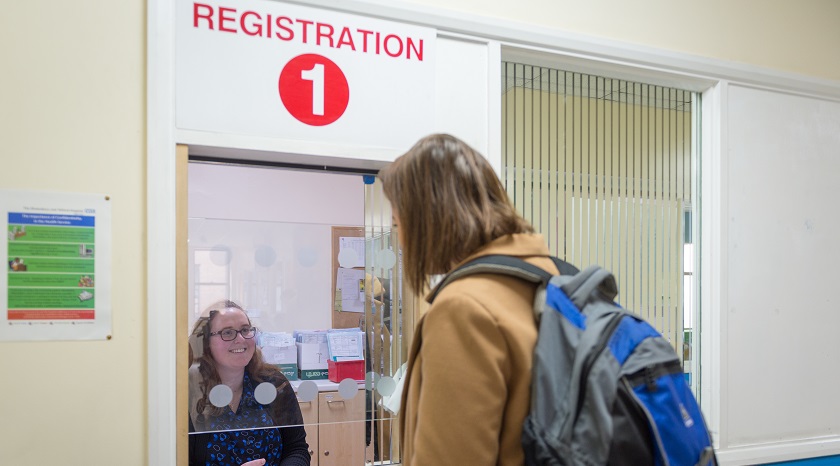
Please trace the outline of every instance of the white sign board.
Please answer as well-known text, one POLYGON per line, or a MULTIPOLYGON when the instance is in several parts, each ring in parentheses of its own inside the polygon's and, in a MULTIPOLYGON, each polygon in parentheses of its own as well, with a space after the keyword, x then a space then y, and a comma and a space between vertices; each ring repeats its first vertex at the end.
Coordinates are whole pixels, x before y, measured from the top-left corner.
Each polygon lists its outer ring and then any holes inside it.
POLYGON ((199 1, 176 0, 176 128, 191 130, 406 150, 421 137, 430 133, 434 127, 435 48, 436 30, 269 0, 199 1))
POLYGON ((6 234, 0 244, 0 254, 5 260, 4 272, 0 277, 0 341, 21 340, 84 340, 109 339, 111 335, 111 212, 109 199, 104 195, 71 193, 53 193, 0 190, 0 210, 6 234))

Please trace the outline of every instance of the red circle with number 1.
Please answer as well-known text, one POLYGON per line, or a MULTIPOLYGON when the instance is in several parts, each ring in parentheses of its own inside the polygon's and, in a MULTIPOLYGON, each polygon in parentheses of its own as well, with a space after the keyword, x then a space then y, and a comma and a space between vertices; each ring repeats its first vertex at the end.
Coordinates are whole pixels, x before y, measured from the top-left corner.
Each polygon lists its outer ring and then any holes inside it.
POLYGON ((323 56, 315 54, 304 54, 293 58, 285 65, 280 74, 278 86, 280 97, 284 106, 294 118, 306 124, 314 126, 324 126, 332 123, 342 116, 347 107, 349 99, 349 87, 345 76, 341 69, 335 63, 323 56))

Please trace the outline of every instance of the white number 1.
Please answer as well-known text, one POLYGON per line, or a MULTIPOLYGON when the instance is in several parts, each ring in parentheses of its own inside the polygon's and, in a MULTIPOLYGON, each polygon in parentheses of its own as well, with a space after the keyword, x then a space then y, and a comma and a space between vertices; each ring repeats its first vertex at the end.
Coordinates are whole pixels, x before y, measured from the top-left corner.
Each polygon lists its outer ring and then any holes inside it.
POLYGON ((311 70, 301 70, 301 79, 312 81, 313 85, 312 106, 312 111, 313 115, 324 116, 324 64, 315 64, 311 70))

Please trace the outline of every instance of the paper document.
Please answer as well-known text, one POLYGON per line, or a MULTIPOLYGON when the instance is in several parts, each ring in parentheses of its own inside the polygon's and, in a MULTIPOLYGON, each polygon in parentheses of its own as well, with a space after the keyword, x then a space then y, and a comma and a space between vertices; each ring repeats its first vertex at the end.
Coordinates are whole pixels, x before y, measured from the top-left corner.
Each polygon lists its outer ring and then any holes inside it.
POLYGON ((360 284, 364 283, 365 274, 364 270, 350 269, 341 267, 337 269, 336 284, 337 292, 341 290, 341 300, 342 310, 346 312, 355 312, 359 313, 364 312, 364 304, 363 293, 360 293, 360 284))
POLYGON ((364 334, 361 330, 353 329, 336 329, 328 332, 327 337, 330 356, 334 361, 357 360, 364 358, 364 334))
POLYGON ((365 263, 365 238, 361 237, 339 237, 339 255, 343 258, 342 252, 353 258, 349 264, 342 263, 341 265, 348 268, 355 267, 364 267, 365 263), (352 251, 354 254, 348 254, 344 251, 352 251))
POLYGON ((285 332, 259 332, 258 343, 261 348, 265 362, 272 364, 297 364, 297 351, 293 334, 285 332))

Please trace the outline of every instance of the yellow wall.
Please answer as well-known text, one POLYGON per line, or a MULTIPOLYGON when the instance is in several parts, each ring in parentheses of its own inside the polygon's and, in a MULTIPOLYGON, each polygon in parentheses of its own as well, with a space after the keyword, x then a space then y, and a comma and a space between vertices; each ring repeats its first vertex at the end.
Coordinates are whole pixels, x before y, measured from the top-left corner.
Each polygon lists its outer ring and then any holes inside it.
POLYGON ((0 342, 0 465, 146 465, 146 408, 145 229, 145 1, 139 0, 64 2, 39 0, 22 2, 3 2, 0 18, 0 161, 0 188, 110 194, 112 200, 113 228, 113 339, 109 341, 72 342, 0 342))
POLYGON ((840 60, 836 60, 840 39, 840 3, 835 0, 808 0, 797 2, 785 0, 705 0, 701 1, 647 0, 626 1, 622 0, 532 0, 522 1, 500 0, 410 0, 411 3, 530 24, 634 44, 676 51, 698 56, 719 59, 830 79, 840 79, 840 60))
MULTIPOLYGON (((91 0, 72 2, 30 0, 3 2, 0 26, 0 140, 2 144, 0 188, 108 193, 113 201, 113 340, 106 342, 0 342, 0 419, 0 464, 7 465, 142 465, 147 463, 146 349, 145 136, 145 0, 91 0)), ((634 43, 840 80, 840 62, 834 59, 840 40, 840 2, 825 0, 798 2, 771 0, 684 2, 670 0, 604 1, 591 2, 547 0, 527 2, 503 0, 423 0, 422 4, 521 21, 634 43)))

